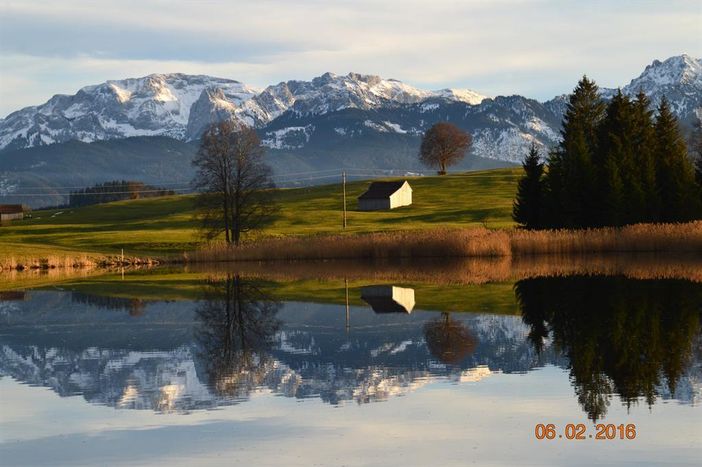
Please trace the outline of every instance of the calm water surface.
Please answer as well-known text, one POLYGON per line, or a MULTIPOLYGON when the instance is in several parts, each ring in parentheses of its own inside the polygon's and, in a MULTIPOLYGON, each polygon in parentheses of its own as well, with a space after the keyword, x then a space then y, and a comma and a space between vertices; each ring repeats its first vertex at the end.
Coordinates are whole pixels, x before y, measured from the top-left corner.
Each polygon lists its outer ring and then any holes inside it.
POLYGON ((622 465, 698 465, 702 456, 702 284, 684 280, 638 280, 621 277, 581 276, 524 279, 512 284, 458 285, 395 284, 352 281, 347 290, 343 281, 261 281, 222 272, 212 275, 159 275, 158 287, 147 287, 133 280, 127 288, 120 277, 92 282, 85 280, 0 295, 0 463, 4 465, 312 465, 622 465), (559 435, 569 423, 586 425, 584 440, 536 440, 535 424, 554 424, 559 435), (590 440, 598 423, 636 426, 636 439, 590 440))

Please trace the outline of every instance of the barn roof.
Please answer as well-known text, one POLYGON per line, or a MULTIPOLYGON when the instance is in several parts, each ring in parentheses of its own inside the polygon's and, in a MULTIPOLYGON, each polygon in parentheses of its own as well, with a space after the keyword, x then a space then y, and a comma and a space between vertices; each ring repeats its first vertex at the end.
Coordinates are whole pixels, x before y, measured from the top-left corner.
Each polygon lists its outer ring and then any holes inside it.
POLYGON ((0 214, 9 214, 22 213, 23 209, 22 205, 17 204, 13 205, 9 204, 0 204, 0 214))
POLYGON ((387 198, 401 188, 406 181, 388 181, 372 182, 367 191, 358 197, 358 199, 385 199, 387 198))

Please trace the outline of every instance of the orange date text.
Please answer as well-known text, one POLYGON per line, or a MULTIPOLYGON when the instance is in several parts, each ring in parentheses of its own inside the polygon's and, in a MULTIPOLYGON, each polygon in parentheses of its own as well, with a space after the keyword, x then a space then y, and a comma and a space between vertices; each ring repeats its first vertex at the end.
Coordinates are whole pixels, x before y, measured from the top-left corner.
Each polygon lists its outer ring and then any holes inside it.
POLYGON ((540 423, 535 425, 534 434, 537 440, 553 440, 557 439, 574 440, 585 440, 589 439, 600 440, 632 440, 636 438, 636 428, 635 424, 597 424, 589 430, 587 426, 583 423, 573 424, 567 424, 563 427, 559 427, 554 424, 546 424, 540 423))

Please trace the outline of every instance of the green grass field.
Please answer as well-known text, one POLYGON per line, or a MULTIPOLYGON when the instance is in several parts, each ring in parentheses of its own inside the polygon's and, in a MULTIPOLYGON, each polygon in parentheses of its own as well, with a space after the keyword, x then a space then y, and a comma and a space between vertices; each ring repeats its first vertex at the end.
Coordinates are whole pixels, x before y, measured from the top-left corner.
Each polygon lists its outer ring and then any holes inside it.
MULTIPOLYGON (((159 198, 118 202, 76 209, 34 211, 33 218, 0 227, 0 257, 36 257, 74 253, 101 254, 119 254, 122 248, 130 256, 173 254, 195 249, 201 242, 191 196, 172 196, 159 198)), ((409 178, 413 191, 414 205, 390 211, 362 212, 356 210, 356 198, 368 187, 369 181, 348 183, 347 187, 348 223, 347 233, 451 227, 486 226, 490 228, 511 227, 511 207, 521 169, 498 169, 443 176, 409 178)), ((304 235, 323 233, 342 233, 342 197, 340 184, 304 188, 278 190, 280 213, 275 221, 256 234, 262 236, 304 235)))

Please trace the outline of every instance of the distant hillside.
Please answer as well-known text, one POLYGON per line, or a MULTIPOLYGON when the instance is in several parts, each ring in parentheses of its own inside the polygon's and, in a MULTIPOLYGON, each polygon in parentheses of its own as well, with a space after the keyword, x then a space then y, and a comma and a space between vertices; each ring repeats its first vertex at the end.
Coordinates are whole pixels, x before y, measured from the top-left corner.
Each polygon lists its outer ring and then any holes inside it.
POLYGON ((5 152, 0 155, 0 198, 11 193, 25 193, 23 197, 6 197, 13 202, 23 203, 36 207, 64 204, 69 196, 62 195, 80 188, 117 179, 136 180, 153 185, 166 185, 170 188, 177 188, 188 184, 194 172, 191 166, 191 161, 197 149, 196 145, 165 137, 137 137, 96 142, 91 144, 78 141, 70 141, 66 143, 5 152))
MULTIPOLYGON (((73 209, 35 211, 32 218, 1 226, 0 257, 51 254, 58 252, 76 251, 100 253, 119 253, 123 247, 127 254, 154 255, 175 254, 194 249, 200 241, 192 196, 169 196, 158 198, 124 201, 73 209)), ((345 232, 350 233, 459 226, 465 227, 486 225, 493 228, 512 226, 511 213, 512 203, 521 169, 499 169, 454 175, 408 178, 413 189, 414 205, 390 211, 365 212, 357 211, 356 197, 366 190, 369 181, 350 182, 347 187, 349 224, 345 232)), ((278 197, 281 210, 275 221, 255 234, 265 236, 302 235, 324 233, 341 233, 342 200, 340 183, 321 186, 278 190, 278 197)))
MULTIPOLYGON (((0 153, 0 197, 15 203, 23 203, 35 208, 61 205, 67 202, 69 191, 113 180, 133 180, 183 193, 188 192, 194 172, 191 161, 197 150, 197 142, 186 142, 166 137, 135 137, 87 143, 76 141, 0 153)), ((336 141, 317 138, 305 149, 295 148, 267 149, 267 159, 273 168, 279 186, 297 186, 329 183, 332 178, 318 178, 319 170, 338 170, 354 168, 365 178, 374 175, 373 169, 391 170, 401 175, 408 171, 418 172, 427 171, 417 160, 420 138, 413 135, 378 134, 352 142, 336 141)), ((476 170, 504 167, 513 165, 499 160, 469 157, 456 167, 465 170, 476 170)))

